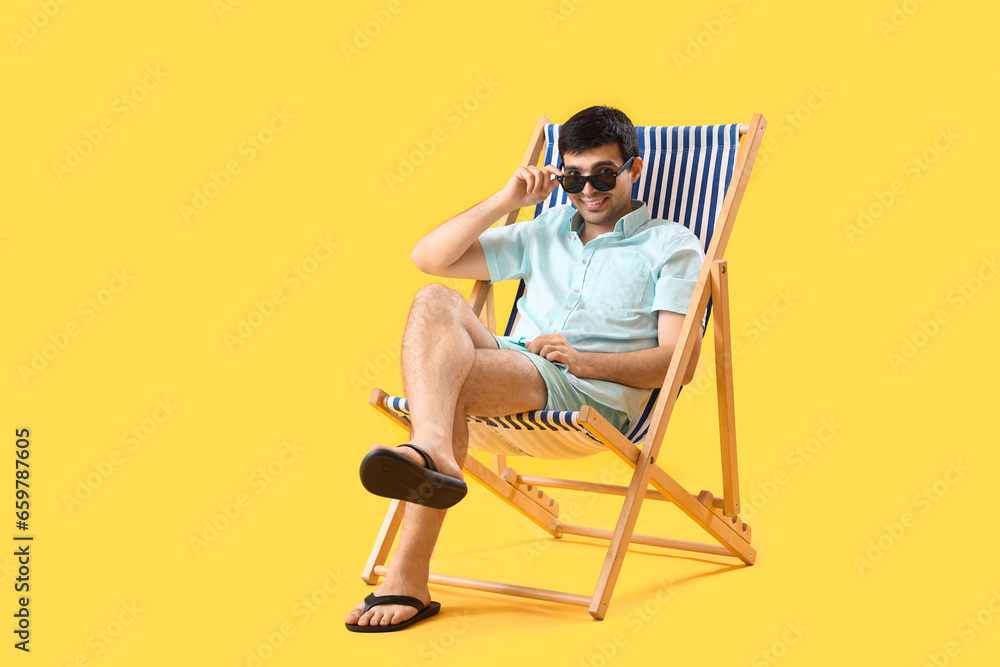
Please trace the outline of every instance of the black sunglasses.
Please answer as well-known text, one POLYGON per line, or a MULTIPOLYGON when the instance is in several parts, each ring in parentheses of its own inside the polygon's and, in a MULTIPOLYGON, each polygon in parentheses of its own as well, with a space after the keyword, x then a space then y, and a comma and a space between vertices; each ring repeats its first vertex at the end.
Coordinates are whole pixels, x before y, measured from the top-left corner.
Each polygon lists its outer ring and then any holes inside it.
MULTIPOLYGON (((575 174, 571 175, 558 176, 554 177, 559 180, 562 186, 567 193, 578 193, 583 191, 588 180, 595 190, 602 191, 609 191, 615 189, 618 176, 624 171, 630 167, 635 157, 633 156, 627 160, 623 166, 615 172, 604 172, 588 176, 584 176, 575 174)), ((560 159, 560 168, 563 163, 560 159)))

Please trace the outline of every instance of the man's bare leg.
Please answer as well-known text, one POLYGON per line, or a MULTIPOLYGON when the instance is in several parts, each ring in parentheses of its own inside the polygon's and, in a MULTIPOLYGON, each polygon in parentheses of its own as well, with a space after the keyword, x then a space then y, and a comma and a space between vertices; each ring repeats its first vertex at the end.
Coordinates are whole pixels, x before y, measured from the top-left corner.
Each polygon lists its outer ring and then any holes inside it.
MULTIPOLYGON (((520 352, 497 349, 496 342, 459 294, 440 286, 430 286, 420 291, 414 301, 404 338, 402 365, 413 427, 411 442, 425 449, 435 461, 443 474, 460 477, 468 445, 467 413, 496 416, 543 408, 548 397, 545 385, 533 364, 520 352)), ((392 560, 389 573, 376 591, 377 595, 410 595, 428 603, 430 598, 427 582, 430 558, 446 511, 407 503, 399 546, 392 560)), ((364 625, 386 625, 399 623, 417 614, 414 608, 402 605, 381 605, 366 613, 363 602, 345 618, 346 622, 364 625)), ((422 456, 408 448, 400 448, 398 452, 423 465, 422 456)))

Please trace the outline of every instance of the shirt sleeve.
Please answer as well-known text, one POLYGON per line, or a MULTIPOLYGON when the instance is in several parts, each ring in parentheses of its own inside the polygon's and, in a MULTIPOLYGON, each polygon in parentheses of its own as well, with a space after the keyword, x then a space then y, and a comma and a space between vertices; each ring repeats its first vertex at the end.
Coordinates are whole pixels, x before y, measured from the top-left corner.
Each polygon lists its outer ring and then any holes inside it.
POLYGON ((504 280, 524 278, 530 271, 530 254, 531 240, 536 227, 537 219, 515 223, 506 226, 487 229, 478 239, 486 258, 491 284, 504 280))
POLYGON ((652 311, 666 310, 686 315, 704 260, 704 253, 698 239, 688 230, 684 228, 684 233, 678 241, 674 243, 665 262, 659 271, 654 290, 652 311))

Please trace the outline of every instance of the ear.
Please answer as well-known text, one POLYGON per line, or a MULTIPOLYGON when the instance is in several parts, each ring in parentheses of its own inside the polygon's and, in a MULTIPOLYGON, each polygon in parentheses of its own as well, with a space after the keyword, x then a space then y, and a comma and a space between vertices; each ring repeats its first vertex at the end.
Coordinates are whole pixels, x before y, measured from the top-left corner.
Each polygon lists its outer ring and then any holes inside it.
POLYGON ((642 172, 642 168, 643 164, 642 158, 637 156, 633 161, 630 169, 632 182, 634 184, 639 178, 642 172))

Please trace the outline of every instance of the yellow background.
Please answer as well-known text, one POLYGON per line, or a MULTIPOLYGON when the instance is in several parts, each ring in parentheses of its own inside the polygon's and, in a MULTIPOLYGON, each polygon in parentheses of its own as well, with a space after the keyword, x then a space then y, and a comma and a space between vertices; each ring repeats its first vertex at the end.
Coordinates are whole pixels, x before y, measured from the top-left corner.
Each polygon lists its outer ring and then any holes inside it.
MULTIPOLYGON (((638 664, 639 660, 705 665, 994 664, 1000 642, 1000 591, 993 522, 997 464, 995 331, 1000 280, 991 280, 1000 235, 987 201, 995 172, 996 8, 985 3, 725 1, 684 4, 573 1, 268 3, 12 0, 0 11, 4 142, 0 228, 0 310, 3 314, 0 419, 5 446, 0 601, 4 665, 291 665, 638 664), (742 488, 760 560, 750 569, 730 559, 638 548, 630 551, 606 620, 597 624, 583 609, 434 587, 443 614, 401 634, 365 637, 344 631, 341 618, 370 590, 358 577, 386 506, 359 485, 356 465, 372 441, 396 443, 403 434, 365 404, 371 385, 400 392, 397 344, 413 292, 430 280, 409 264, 408 251, 421 233, 500 188, 515 167, 539 114, 560 122, 582 107, 602 103, 619 106, 639 125, 745 122, 761 111, 771 123, 729 247, 734 340, 744 345, 734 368, 742 488), (13 649, 13 430, 31 428, 31 654, 13 649), (225 338, 277 291, 280 301, 243 342, 225 338), (182 213, 213 180, 225 183, 195 216, 182 213), (386 177, 419 150, 413 172, 391 187, 386 177), (68 173, 52 166, 81 144, 86 156, 68 173), (857 235, 858 208, 876 214, 857 235), (295 267, 313 269, 306 281, 293 280, 295 267), (37 351, 45 367, 25 375, 37 351), (263 146, 250 161, 249 136, 263 146)), ((432 566, 442 572, 590 593, 604 552, 580 539, 553 544, 478 487, 450 514, 432 566)), ((720 489, 709 345, 694 387, 682 395, 660 460, 689 490, 720 489)), ((648 503, 639 530, 696 540, 704 535, 673 508, 648 503)), ((554 493, 581 524, 613 524, 617 501, 554 493)), ((627 479, 610 454, 569 465, 580 477, 627 479)))

